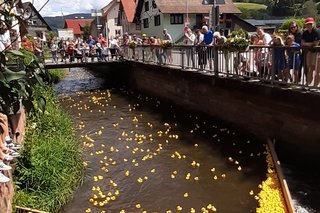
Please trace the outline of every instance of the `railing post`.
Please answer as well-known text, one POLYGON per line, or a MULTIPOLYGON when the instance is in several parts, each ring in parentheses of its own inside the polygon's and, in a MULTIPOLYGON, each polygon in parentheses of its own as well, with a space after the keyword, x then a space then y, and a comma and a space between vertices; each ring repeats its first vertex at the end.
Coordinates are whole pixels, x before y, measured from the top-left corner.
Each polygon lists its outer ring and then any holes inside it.
POLYGON ((184 61, 185 47, 183 47, 180 49, 181 59, 181 68, 184 69, 185 69, 185 64, 184 66, 185 62, 184 61))
MULTIPOLYGON (((274 84, 275 78, 275 63, 272 63, 271 74, 271 84, 274 84)), ((274 48, 271 49, 272 58, 272 62, 276 61, 275 60, 274 48)), ((268 66, 268 59, 269 59, 268 55, 267 55, 266 59, 266 66, 268 66)), ((266 53, 269 54, 270 52, 269 50, 268 53, 266 53)))
POLYGON ((145 60, 145 48, 146 47, 142 46, 142 61, 144 64, 145 60))
POLYGON ((218 48, 215 47, 217 46, 213 46, 213 50, 214 58, 213 56, 214 60, 214 66, 213 64, 214 68, 213 67, 214 71, 215 76, 218 76, 219 72, 218 68, 219 64, 218 59, 218 48))

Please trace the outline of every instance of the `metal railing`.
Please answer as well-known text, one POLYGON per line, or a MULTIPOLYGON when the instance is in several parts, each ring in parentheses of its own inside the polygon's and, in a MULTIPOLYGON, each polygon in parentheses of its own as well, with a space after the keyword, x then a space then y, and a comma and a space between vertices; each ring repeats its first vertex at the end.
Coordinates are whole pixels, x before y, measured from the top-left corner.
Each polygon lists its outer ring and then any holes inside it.
MULTIPOLYGON (((245 79, 249 81, 258 81, 273 84, 278 84, 293 87, 307 89, 319 88, 320 78, 320 47, 308 48, 304 47, 274 46, 256 46, 250 45, 245 51, 241 51, 234 49, 227 49, 217 46, 201 46, 175 45, 169 48, 164 48, 158 45, 137 45, 136 47, 122 46, 119 48, 106 48, 99 54, 92 54, 84 52, 80 54, 68 55, 64 58, 65 63, 86 63, 106 61, 128 60, 132 60, 155 65, 175 67, 184 70, 188 70, 223 77, 228 77, 245 79), (311 66, 313 69, 306 69, 311 66)), ((51 59, 47 59, 45 63, 50 63, 51 59)))
POLYGON ((164 66, 176 67, 184 70, 197 71, 213 75, 224 77, 234 77, 241 78, 253 81, 261 81, 273 84, 278 84, 290 86, 296 86, 299 88, 319 88, 320 76, 320 47, 308 48, 303 47, 275 46, 249 46, 246 51, 241 51, 233 49, 226 49, 216 46, 196 46, 176 45, 170 48, 163 48, 158 45, 144 45, 133 48, 126 46, 121 46, 121 52, 126 60, 133 60, 145 63, 164 66))

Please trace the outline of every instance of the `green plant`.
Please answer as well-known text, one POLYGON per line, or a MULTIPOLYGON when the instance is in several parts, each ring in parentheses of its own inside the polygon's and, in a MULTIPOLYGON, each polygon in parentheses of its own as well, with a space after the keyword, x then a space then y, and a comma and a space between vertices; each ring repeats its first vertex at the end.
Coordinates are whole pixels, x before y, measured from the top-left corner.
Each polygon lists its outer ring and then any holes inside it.
MULTIPOLYGON (((9 50, 7 46, 5 49, 0 52, 0 99, 7 113, 16 113, 20 108, 20 102, 22 103, 28 112, 38 110, 44 113, 45 103, 46 103, 44 97, 39 93, 35 93, 34 90, 37 85, 43 85, 45 80, 50 79, 49 75, 33 54, 24 50, 9 50)), ((13 27, 12 24, 14 19, 19 20, 21 25, 22 19, 15 12, 16 1, 12 0, 6 0, 1 3, 1 7, 0 14, 2 18, 0 22, 0 32, 2 34, 13 27)))
POLYGON ((249 41, 242 37, 234 36, 236 37, 231 37, 227 39, 227 41, 223 44, 222 48, 223 50, 232 51, 237 51, 244 52, 247 48, 249 45, 249 41))
POLYGON ((232 31, 231 36, 232 37, 239 37, 247 39, 248 37, 248 32, 242 29, 240 29, 238 30, 232 31))
POLYGON ((29 116, 26 134, 26 139, 23 151, 22 156, 17 163, 17 167, 15 173, 17 190, 15 194, 15 201, 17 205, 52 212, 57 212, 62 205, 66 204, 71 196, 74 189, 82 182, 83 172, 81 162, 81 146, 73 131, 71 120, 67 114, 63 113, 59 105, 52 87, 37 87, 38 92, 45 94, 47 101, 47 105, 45 113, 34 116, 29 116))
POLYGON ((299 29, 303 29, 304 27, 304 25, 305 19, 301 18, 287 18, 289 19, 285 19, 282 24, 280 28, 286 30, 288 30, 291 22, 294 22, 292 21, 296 22, 299 28, 299 29))
POLYGON ((160 43, 160 46, 165 49, 170 48, 172 48, 173 44, 171 41, 166 40, 162 40, 160 43))
POLYGON ((128 44, 129 48, 130 48, 134 49, 137 45, 136 42, 132 41, 131 40, 128 44))
POLYGON ((66 69, 51 69, 47 71, 50 73, 52 82, 55 83, 56 83, 66 76, 67 72, 66 69))
POLYGON ((16 51, 18 50, 6 50, 0 53, 1 62, 0 73, 0 98, 3 102, 6 107, 6 111, 15 113, 19 110, 20 106, 20 100, 28 112, 37 109, 44 113, 45 104, 45 100, 43 96, 39 93, 34 93, 34 90, 37 85, 44 85, 44 80, 50 79, 49 75, 43 67, 38 61, 34 54, 24 50, 16 51), (35 106, 34 101, 37 101, 35 106))

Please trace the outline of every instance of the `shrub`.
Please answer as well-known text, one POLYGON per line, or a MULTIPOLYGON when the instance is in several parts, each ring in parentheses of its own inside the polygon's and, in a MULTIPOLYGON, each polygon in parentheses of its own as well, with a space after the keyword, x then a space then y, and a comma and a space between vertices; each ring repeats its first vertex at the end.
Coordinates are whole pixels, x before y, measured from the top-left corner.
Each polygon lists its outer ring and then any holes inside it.
POLYGON ((50 73, 52 82, 55 83, 56 83, 66 76, 67 72, 66 69, 51 69, 47 71, 50 73))
POLYGON ((296 22, 299 27, 299 29, 303 29, 304 27, 304 23, 305 19, 301 18, 289 18, 285 20, 284 21, 281 26, 280 28, 286 30, 290 29, 289 28, 290 23, 294 21, 296 22))

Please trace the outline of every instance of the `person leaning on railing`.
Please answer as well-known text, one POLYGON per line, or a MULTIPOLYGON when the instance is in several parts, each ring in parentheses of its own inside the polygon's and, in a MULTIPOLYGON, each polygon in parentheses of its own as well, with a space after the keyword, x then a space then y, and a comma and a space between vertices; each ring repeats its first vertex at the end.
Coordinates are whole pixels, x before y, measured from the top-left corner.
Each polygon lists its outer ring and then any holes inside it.
MULTIPOLYGON (((262 48, 261 51, 260 65, 259 76, 263 78, 269 78, 271 75, 270 71, 271 67, 271 56, 268 48, 262 48)), ((257 27, 257 34, 258 34, 260 39, 263 41, 263 45, 265 46, 269 46, 272 40, 272 38, 270 34, 265 32, 263 28, 259 27, 258 29, 257 27)))
POLYGON ((200 70, 203 70, 206 63, 205 49, 202 45, 204 37, 204 35, 202 34, 200 29, 197 29, 195 32, 195 36, 196 36, 194 44, 195 44, 196 48, 196 52, 198 55, 198 64, 200 68, 200 70))
POLYGON ((52 59, 52 63, 56 63, 57 65, 58 61, 57 54, 58 50, 58 46, 56 45, 54 40, 52 38, 49 43, 49 49, 51 53, 52 59))
POLYGON ((313 48, 311 48, 319 45, 320 38, 319 35, 316 30, 315 26, 315 22, 313 18, 312 17, 308 17, 305 21, 305 29, 302 35, 302 39, 301 46, 306 47, 308 47, 307 54, 306 52, 305 58, 305 62, 306 66, 304 71, 306 76, 307 81, 307 85, 310 85, 313 81, 314 79, 314 86, 318 86, 320 79, 320 65, 317 61, 318 52, 313 48), (315 70, 315 77, 313 80, 313 76, 315 70))
MULTIPOLYGON (((293 48, 291 47, 300 47, 300 44, 296 42, 295 41, 295 37, 291 34, 287 36, 285 40, 285 45, 292 48, 287 49, 286 48, 286 53, 288 57, 288 60, 286 66, 286 72, 290 74, 290 70, 293 69, 293 81, 294 83, 298 83, 299 81, 299 72, 301 61, 301 50, 299 49, 293 48)), ((289 78, 292 79, 292 77, 289 78)))
POLYGON ((115 37, 112 36, 109 40, 109 48, 111 55, 111 59, 114 60, 112 59, 117 58, 117 56, 119 53, 120 48, 118 39, 119 38, 115 37))
MULTIPOLYGON (((257 47, 253 49, 253 59, 254 65, 253 76, 257 76, 257 72, 258 74, 262 68, 262 48, 257 48, 257 47)), ((263 41, 260 38, 258 34, 253 34, 250 39, 251 41, 251 45, 260 46, 264 45, 263 41)))
POLYGON ((190 66, 190 59, 192 63, 192 68, 195 68, 195 64, 194 51, 194 44, 196 36, 193 34, 191 29, 189 28, 188 28, 185 33, 184 43, 188 46, 186 52, 187 59, 187 63, 188 69, 190 66))
MULTIPOLYGON (((288 35, 293 35, 294 37, 294 42, 300 45, 301 47, 301 40, 303 31, 301 30, 295 21, 292 21, 289 25, 288 31, 288 35)), ((300 63, 298 70, 298 77, 297 81, 300 81, 302 70, 304 62, 303 63, 304 55, 303 57, 304 51, 302 51, 300 59, 301 60, 300 63)))
MULTIPOLYGON (((168 62, 170 65, 173 61, 172 54, 172 52, 171 48, 162 48, 162 55, 164 59, 164 63, 168 62)), ((167 42, 172 43, 173 41, 171 36, 168 32, 167 29, 163 29, 163 42, 167 42)))
POLYGON ((281 80, 285 82, 289 79, 289 73, 287 73, 285 72, 286 62, 286 53, 284 48, 279 48, 285 46, 283 41, 281 37, 277 35, 274 35, 272 41, 271 46, 274 47, 272 53, 273 55, 272 60, 273 58, 272 62, 274 69, 275 80, 281 80))
POLYGON ((63 37, 62 37, 58 43, 58 48, 59 48, 58 52, 60 52, 61 60, 61 62, 65 62, 64 61, 66 62, 66 42, 63 37))
POLYGON ((204 37, 203 38, 202 45, 208 46, 207 47, 206 56, 204 57, 207 57, 209 65, 209 69, 212 70, 212 61, 214 58, 213 53, 213 49, 212 47, 214 43, 214 36, 212 31, 208 29, 208 27, 207 26, 203 26, 201 30, 202 33, 204 37))

